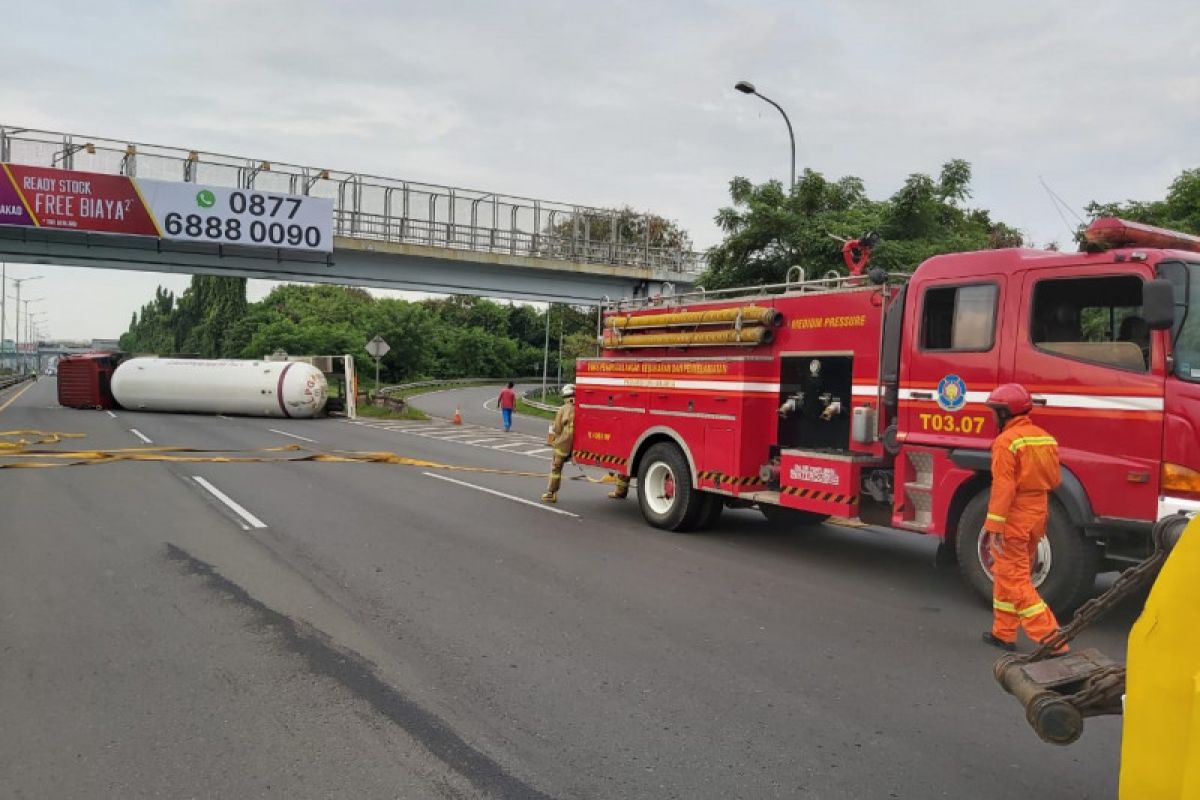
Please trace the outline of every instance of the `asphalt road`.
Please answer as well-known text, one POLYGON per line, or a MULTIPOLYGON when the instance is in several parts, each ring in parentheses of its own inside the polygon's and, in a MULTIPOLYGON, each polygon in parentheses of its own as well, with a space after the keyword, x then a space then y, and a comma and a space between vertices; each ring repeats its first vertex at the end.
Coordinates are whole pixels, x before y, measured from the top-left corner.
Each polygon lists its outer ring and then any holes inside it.
MULTIPOLYGON (((496 428, 502 430, 501 416, 496 403, 501 386, 497 385, 435 392, 422 395, 415 402, 421 409, 434 416, 445 419, 451 419, 456 408, 460 410, 464 423, 496 428)), ((513 430, 538 436, 544 440, 549 420, 515 413, 513 430)), ((520 384, 514 388, 519 395, 528 390, 541 387, 530 384, 520 384)))
MULTIPOLYGON (((1114 798, 1119 757, 1119 719, 1089 719, 1082 741, 1065 749, 1041 744, 990 675, 995 653, 977 642, 989 616, 949 572, 932 567, 933 542, 907 533, 825 526, 803 533, 780 533, 753 511, 728 512, 714 530, 693 536, 660 532, 642 524, 635 502, 609 502, 602 486, 570 481, 554 511, 536 504, 543 478, 374 464, 150 462, 0 472, 0 797, 134 797, 1093 798, 1114 798)), ((51 446, 62 450, 174 445, 239 452, 289 444, 317 450, 384 450, 443 464, 537 473, 547 469, 539 419, 523 434, 472 424, 271 420, 68 410, 54 404, 54 382, 43 379, 0 412, 0 428, 79 432, 87 437, 51 446)), ((1084 636, 1082 642, 1122 657, 1132 606, 1084 636)), ((468 408, 495 392, 477 389, 436 397, 468 408)))

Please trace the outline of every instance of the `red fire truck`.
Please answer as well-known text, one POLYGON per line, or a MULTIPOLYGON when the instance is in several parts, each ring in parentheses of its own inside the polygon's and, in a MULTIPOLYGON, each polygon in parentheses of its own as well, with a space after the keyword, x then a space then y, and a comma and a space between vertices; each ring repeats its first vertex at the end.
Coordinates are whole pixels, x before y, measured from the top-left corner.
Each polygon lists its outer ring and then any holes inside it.
POLYGON ((956 562, 969 586, 990 597, 990 553, 980 536, 990 487, 990 443, 998 430, 984 399, 998 383, 1023 383, 1035 396, 1034 418, 1058 439, 1064 474, 1034 566, 1034 582, 1060 611, 1080 604, 1093 590, 1096 574, 1148 555, 1150 525, 1170 512, 1200 508, 1200 238, 1105 217, 1088 227, 1080 253, 1010 248, 931 257, 904 279, 875 270, 860 274, 868 255, 865 246, 846 250, 851 276, 617 304, 603 310, 602 356, 579 360, 574 459, 636 478, 639 507, 651 526, 680 531, 697 530, 713 523, 725 506, 755 506, 771 521, 800 527, 838 516, 941 537, 939 562, 956 562))

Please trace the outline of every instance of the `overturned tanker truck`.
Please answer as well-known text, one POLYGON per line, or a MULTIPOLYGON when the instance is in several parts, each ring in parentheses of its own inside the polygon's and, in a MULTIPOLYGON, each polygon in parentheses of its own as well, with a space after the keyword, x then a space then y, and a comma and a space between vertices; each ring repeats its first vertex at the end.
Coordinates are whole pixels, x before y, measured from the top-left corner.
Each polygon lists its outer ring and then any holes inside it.
POLYGON ((121 355, 105 353, 66 357, 59 364, 58 397, 60 405, 78 408, 122 408, 133 411, 220 414, 285 418, 313 418, 327 411, 330 378, 350 389, 339 393, 347 400, 336 404, 336 409, 353 416, 354 370, 352 357, 305 357, 286 360, 218 360, 142 357, 125 359, 121 355))

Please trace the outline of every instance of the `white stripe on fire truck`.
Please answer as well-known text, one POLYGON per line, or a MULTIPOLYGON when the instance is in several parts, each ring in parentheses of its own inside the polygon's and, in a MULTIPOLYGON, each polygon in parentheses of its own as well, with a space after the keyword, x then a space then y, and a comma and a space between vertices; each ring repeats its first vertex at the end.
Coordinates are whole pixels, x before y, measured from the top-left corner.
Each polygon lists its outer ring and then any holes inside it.
MULTIPOLYGON (((1035 400, 1044 400, 1047 408, 1068 408, 1094 410, 1161 412, 1164 407, 1163 398, 1147 396, 1098 395, 1086 394, 1050 394, 1034 393, 1035 400)), ((899 399, 909 401, 932 401, 937 393, 934 389, 899 389, 899 399), (914 393, 920 396, 914 398, 914 393)), ((859 384, 853 386, 852 393, 856 396, 875 396, 879 387, 859 384)), ((986 401, 989 391, 967 391, 966 396, 966 403, 982 403, 986 401)))
POLYGON ((742 392, 779 392, 780 386, 779 382, 714 381, 679 379, 671 377, 657 378, 627 378, 604 376, 580 376, 576 378, 576 385, 598 385, 643 388, 671 388, 742 392))
POLYGON ((699 412, 677 411, 658 409, 652 409, 648 412, 652 415, 696 418, 731 421, 737 419, 736 415, 726 414, 699 412))
POLYGON ((639 407, 630 407, 599 404, 578 404, 578 408, 593 409, 597 410, 623 412, 638 413, 646 413, 646 409, 639 407))

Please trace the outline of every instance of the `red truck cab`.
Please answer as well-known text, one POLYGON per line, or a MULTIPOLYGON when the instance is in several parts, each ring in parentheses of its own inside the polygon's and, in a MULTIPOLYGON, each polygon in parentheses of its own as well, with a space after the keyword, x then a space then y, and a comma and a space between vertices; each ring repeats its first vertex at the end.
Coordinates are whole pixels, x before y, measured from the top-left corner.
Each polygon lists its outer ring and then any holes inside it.
POLYGON ((957 560, 965 579, 982 594, 990 595, 990 558, 980 536, 990 483, 990 443, 997 430, 983 399, 999 383, 1021 382, 1035 395, 1034 419, 1057 437, 1064 471, 1033 577, 1049 601, 1064 610, 1089 597, 1097 571, 1146 556, 1152 522, 1177 510, 1200 510, 1200 238, 1108 219, 1093 223, 1083 252, 1008 249, 938 256, 923 263, 899 286, 881 274, 753 288, 715 297, 695 295, 607 310, 601 358, 579 361, 575 459, 638 477, 639 504, 650 524, 678 530, 696 529, 712 522, 726 505, 755 505, 770 519, 803 526, 838 515, 939 536, 945 560, 957 560))

